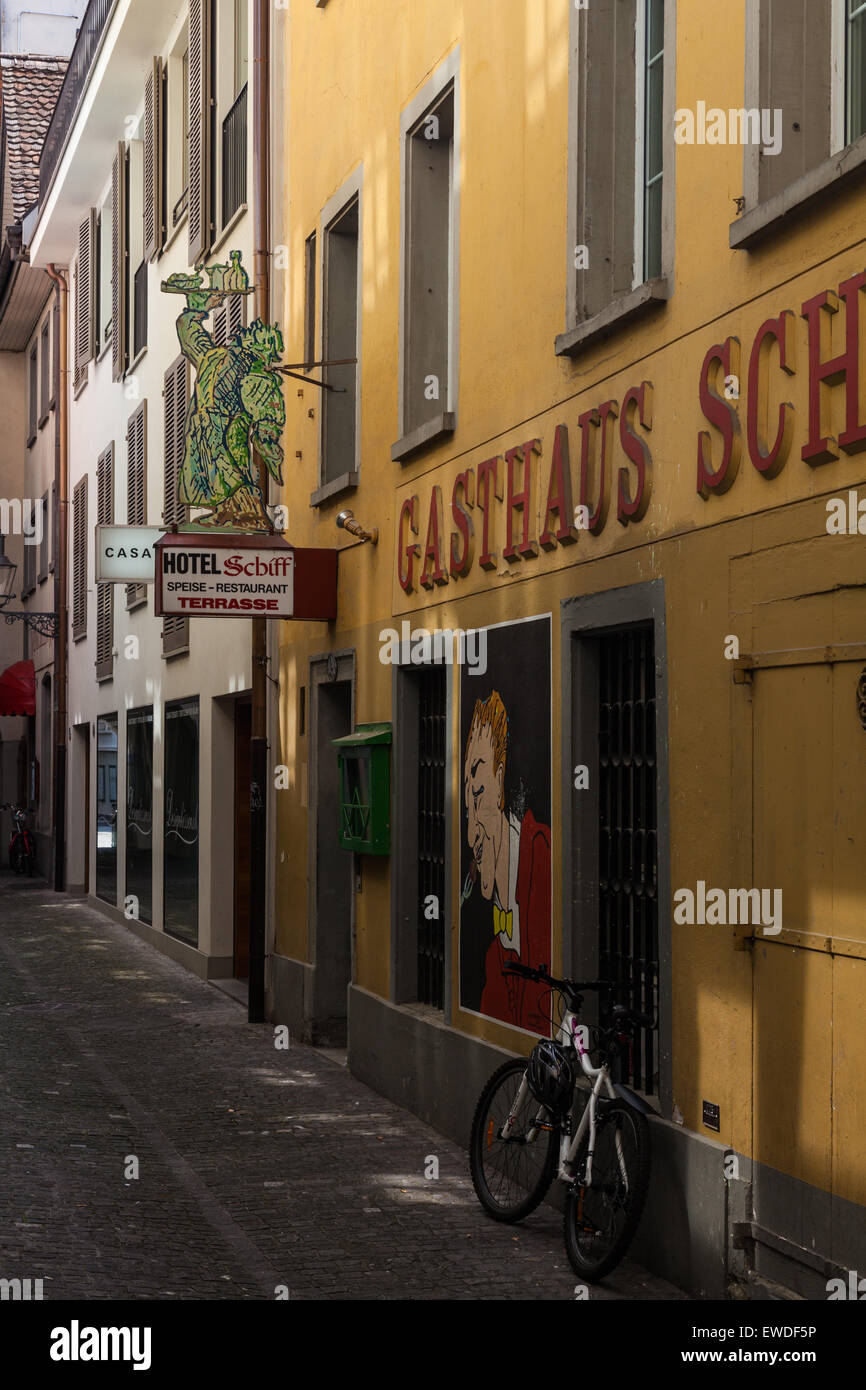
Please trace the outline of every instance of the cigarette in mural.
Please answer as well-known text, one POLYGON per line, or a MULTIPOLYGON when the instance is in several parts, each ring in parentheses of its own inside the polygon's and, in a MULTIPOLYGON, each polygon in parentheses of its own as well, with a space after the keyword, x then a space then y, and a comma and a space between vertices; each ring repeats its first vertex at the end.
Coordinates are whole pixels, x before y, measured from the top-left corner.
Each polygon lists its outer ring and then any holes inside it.
POLYGON ((465 879, 460 901, 461 906, 471 896, 478 876, 478 869, 475 860, 473 859, 465 879))

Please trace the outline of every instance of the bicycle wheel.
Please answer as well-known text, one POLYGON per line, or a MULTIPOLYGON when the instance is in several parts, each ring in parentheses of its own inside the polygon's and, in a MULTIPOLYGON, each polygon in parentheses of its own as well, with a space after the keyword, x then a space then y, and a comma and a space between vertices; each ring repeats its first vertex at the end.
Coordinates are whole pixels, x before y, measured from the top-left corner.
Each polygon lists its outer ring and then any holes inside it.
POLYGON ((646 1116, 621 1100, 600 1105, 597 1119, 595 1151, 592 1158, 591 1186, 584 1186, 579 1179, 584 1176, 588 1142, 588 1131, 575 1158, 575 1171, 578 1176, 568 1190, 564 1216, 564 1231, 567 1254, 575 1272, 591 1281, 599 1280, 620 1262, 633 1239, 646 1200, 651 1164, 651 1138, 646 1116))
POLYGON ((527 1091, 508 1138, 502 1139, 499 1135, 515 1101, 526 1070, 526 1059, 508 1060, 492 1074, 480 1096, 473 1119, 470 1142, 470 1169, 476 1194, 490 1217, 505 1222, 516 1222, 534 1210, 543 1199, 552 1181, 557 1155, 557 1128, 542 1105, 527 1091), (526 1137, 534 1127, 536 1134, 530 1141, 526 1137))

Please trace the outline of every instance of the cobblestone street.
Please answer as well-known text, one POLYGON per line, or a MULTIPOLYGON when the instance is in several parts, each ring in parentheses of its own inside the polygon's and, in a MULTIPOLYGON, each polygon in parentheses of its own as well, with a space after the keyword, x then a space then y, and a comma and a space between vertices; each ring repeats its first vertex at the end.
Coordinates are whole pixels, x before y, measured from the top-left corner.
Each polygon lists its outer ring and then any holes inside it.
MULTIPOLYGON (((464 1151, 354 1079, 339 1062, 308 1047, 275 1050, 272 1027, 247 1025, 244 1008, 77 900, 4 873, 0 878, 0 962, 2 966, 2 1278, 44 1278, 45 1299, 272 1299, 281 1284, 293 1299, 572 1299, 576 1280, 564 1253, 559 1213, 547 1206, 517 1229, 485 1218, 473 1194, 464 1151), (425 1179, 425 1158, 438 1157, 440 1179, 425 1179), (124 1177, 130 1155, 139 1161, 138 1179, 124 1177)), ((684 1294, 626 1261, 592 1299, 680 1299, 684 1294)))

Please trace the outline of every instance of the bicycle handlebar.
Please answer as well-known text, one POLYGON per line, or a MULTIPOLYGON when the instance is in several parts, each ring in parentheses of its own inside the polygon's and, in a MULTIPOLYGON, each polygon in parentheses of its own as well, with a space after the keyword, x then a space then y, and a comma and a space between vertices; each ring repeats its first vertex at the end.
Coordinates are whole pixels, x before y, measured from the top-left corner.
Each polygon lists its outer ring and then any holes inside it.
MULTIPOLYGON (((566 994, 577 995, 585 991, 624 990, 630 987, 624 982, 605 980, 587 981, 583 982, 562 978, 553 977, 543 969, 538 969, 517 962, 504 967, 503 974, 511 974, 543 983, 553 988, 563 990, 566 994)), ((614 1010, 626 1015, 642 1026, 651 1027, 655 1024, 653 1017, 619 1005, 615 1005, 614 1010)))

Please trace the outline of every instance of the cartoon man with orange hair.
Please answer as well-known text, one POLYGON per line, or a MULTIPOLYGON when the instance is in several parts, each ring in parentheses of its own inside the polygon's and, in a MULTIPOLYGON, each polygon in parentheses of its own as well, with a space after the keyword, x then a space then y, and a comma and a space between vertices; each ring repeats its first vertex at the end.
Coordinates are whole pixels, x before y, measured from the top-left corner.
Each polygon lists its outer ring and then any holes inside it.
POLYGON ((480 1013, 527 1030, 550 1034, 550 1014, 541 1005, 547 987, 502 973, 509 961, 550 969, 551 909, 551 828, 537 822, 529 809, 520 818, 505 811, 505 777, 508 748, 508 716, 499 692, 493 691, 486 700, 476 701, 465 750, 464 785, 468 842, 473 856, 470 874, 473 883, 480 878, 482 896, 492 902, 492 938, 485 957, 485 979, 480 1002, 480 1013))

